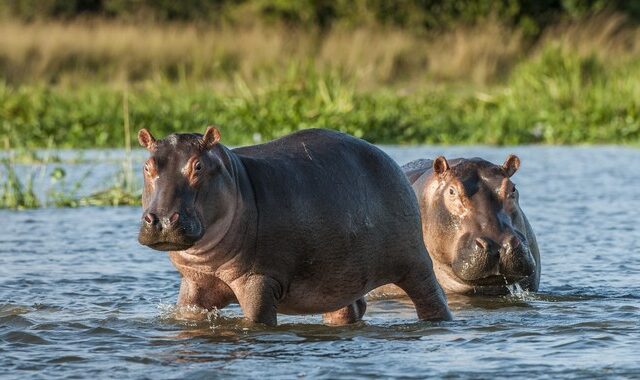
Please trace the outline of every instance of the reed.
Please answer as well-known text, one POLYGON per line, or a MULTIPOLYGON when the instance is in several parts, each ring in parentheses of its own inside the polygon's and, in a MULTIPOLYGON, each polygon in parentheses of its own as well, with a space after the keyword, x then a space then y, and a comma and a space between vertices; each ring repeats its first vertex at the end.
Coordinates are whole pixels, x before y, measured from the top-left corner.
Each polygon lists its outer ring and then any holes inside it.
POLYGON ((435 80, 460 80, 486 83, 500 76, 503 71, 513 65, 525 46, 520 33, 495 22, 485 22, 474 27, 459 28, 454 31, 419 34, 396 28, 371 25, 354 29, 343 27, 322 33, 318 30, 292 29, 285 26, 256 24, 210 28, 188 24, 149 24, 135 25, 105 20, 79 21, 70 23, 48 22, 23 23, 5 20, 0 22, 0 75, 10 84, 42 82, 60 84, 75 84, 87 81, 116 82, 134 82, 148 80, 191 81, 214 81, 221 89, 232 83, 235 75, 251 81, 267 76, 273 81, 287 78, 287 68, 293 64, 312 65, 319 71, 333 70, 353 79, 361 87, 367 89, 398 83, 422 83, 435 80))
MULTIPOLYGON (((128 118, 128 102, 125 90, 122 107, 124 123, 123 127, 125 139, 125 155, 115 176, 109 176, 116 179, 110 181, 107 177, 104 182, 111 185, 85 196, 80 195, 86 180, 91 174, 91 170, 87 170, 78 180, 68 183, 66 170, 59 166, 54 166, 49 176, 49 182, 44 181, 46 167, 63 162, 56 154, 51 138, 44 155, 33 150, 23 149, 12 150, 8 138, 4 139, 5 151, 7 155, 0 160, 3 170, 0 170, 0 209, 24 209, 44 207, 116 206, 140 205, 141 185, 134 177, 131 144, 131 133, 128 118), (45 198, 39 199, 34 189, 36 181, 43 186, 48 186, 43 193, 45 198), (19 175, 19 171, 29 170, 27 177, 19 175), (35 175, 40 167, 40 175, 35 175)), ((81 159, 71 159, 67 163, 86 162, 81 159)))
POLYGON ((15 168, 8 159, 2 159, 1 163, 4 170, 4 179, 1 183, 0 190, 0 208, 23 209, 40 207, 42 205, 35 195, 33 186, 34 174, 32 171, 26 181, 21 181, 17 173, 15 168))

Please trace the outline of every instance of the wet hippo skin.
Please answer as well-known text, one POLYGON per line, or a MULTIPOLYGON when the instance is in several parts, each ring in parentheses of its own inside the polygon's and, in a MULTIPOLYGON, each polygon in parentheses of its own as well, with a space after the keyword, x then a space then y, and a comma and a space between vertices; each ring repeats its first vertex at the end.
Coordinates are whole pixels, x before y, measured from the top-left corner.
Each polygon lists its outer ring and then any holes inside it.
MULTIPOLYGON (((501 166, 479 158, 446 160, 443 156, 433 160, 418 160, 403 166, 403 170, 412 184, 420 205, 424 242, 432 259, 436 275, 445 292, 452 294, 502 295, 508 293, 507 285, 518 283, 524 290, 537 291, 540 279, 540 257, 535 235, 525 215, 519 205, 519 193, 511 178, 520 166, 520 158, 511 154, 501 166)), ((373 293, 391 296, 403 294, 397 287, 387 286, 373 293)))
POLYGON ((219 143, 220 133, 215 127, 209 127, 204 134, 173 134, 157 142, 145 128, 139 132, 139 142, 151 152, 144 168, 143 214, 139 236, 140 243, 161 251, 168 251, 171 260, 182 276, 178 305, 197 305, 208 309, 224 307, 233 302, 239 302, 246 320, 272 325, 277 323, 277 313, 298 314, 322 313, 326 324, 353 323, 361 318, 366 308, 363 297, 367 292, 384 284, 395 284, 407 293, 415 305, 419 318, 426 320, 446 320, 451 318, 443 291, 437 282, 422 239, 419 209, 415 196, 401 169, 384 153, 372 145, 348 135, 326 130, 306 130, 260 145, 230 149, 219 143))

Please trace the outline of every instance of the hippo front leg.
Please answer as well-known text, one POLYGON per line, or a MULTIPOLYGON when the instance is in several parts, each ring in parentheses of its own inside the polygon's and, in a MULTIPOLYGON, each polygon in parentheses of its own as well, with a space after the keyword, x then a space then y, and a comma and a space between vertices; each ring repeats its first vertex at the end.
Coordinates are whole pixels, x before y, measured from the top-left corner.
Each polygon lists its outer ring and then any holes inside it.
POLYGON ((261 323, 270 326, 277 326, 277 307, 282 293, 282 289, 279 283, 272 278, 261 275, 252 275, 237 284, 238 290, 236 293, 245 318, 247 320, 252 323, 261 323))
POLYGON ((177 304, 180 306, 186 306, 193 305, 210 310, 215 308, 219 309, 223 308, 236 299, 233 292, 226 283, 214 277, 209 278, 196 281, 183 277, 181 283, 177 304))
POLYGON ((333 312, 323 313, 323 319, 324 323, 328 325, 343 325, 352 324, 357 322, 361 320, 366 310, 366 302, 363 297, 352 304, 342 308, 333 312))

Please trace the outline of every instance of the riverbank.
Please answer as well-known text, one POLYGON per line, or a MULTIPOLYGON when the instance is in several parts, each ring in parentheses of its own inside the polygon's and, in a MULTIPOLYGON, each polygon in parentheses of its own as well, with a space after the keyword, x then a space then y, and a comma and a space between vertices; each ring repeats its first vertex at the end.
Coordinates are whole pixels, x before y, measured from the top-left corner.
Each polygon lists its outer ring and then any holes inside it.
MULTIPOLYGON (((428 30, 420 33, 378 25, 353 29, 336 27, 324 32, 286 27, 281 24, 207 28, 193 24, 129 24, 117 21, 34 22, 1 21, 0 29, 0 148, 83 148, 124 147, 125 112, 133 131, 146 126, 156 134, 202 130, 209 124, 219 125, 226 144, 239 145, 267 141, 300 129, 315 127, 341 130, 377 144, 638 144, 640 140, 640 29, 620 14, 600 14, 547 27, 536 39, 525 38, 520 28, 489 21, 447 30, 428 30)), ((135 144, 135 132, 128 141, 135 144)))
MULTIPOLYGON (((38 85, 0 86, 0 131, 6 147, 44 147, 77 148, 122 147, 125 140, 124 129, 125 111, 132 129, 147 128, 160 137, 173 132, 202 131, 209 123, 220 126, 224 142, 232 146, 267 141, 304 128, 331 128, 355 135, 374 143, 391 144, 613 144, 638 144, 640 140, 640 59, 614 65, 594 55, 582 56, 568 53, 560 48, 549 47, 534 58, 517 66, 504 84, 481 88, 435 85, 414 89, 381 88, 363 92, 348 80, 335 73, 320 73, 309 67, 292 66, 289 78, 273 83, 266 80, 249 83, 238 77, 229 88, 218 91, 213 83, 142 82, 134 85, 86 84, 70 87, 57 87, 38 85)), ((129 138, 135 144, 135 132, 129 138)))

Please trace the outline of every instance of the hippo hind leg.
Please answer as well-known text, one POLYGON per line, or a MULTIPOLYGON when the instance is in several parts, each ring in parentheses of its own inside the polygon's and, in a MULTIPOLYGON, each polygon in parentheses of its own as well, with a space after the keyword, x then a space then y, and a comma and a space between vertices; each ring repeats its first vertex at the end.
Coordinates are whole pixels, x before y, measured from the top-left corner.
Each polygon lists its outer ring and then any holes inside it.
POLYGON ((352 324, 357 322, 361 320, 366 310, 366 302, 364 298, 360 298, 355 302, 338 310, 332 312, 324 313, 323 318, 324 323, 328 325, 343 325, 352 324))
POLYGON ((452 316, 448 308, 446 296, 436 279, 434 273, 430 270, 431 266, 430 263, 423 263, 421 266, 417 265, 412 267, 412 269, 405 278, 395 284, 403 290, 407 294, 414 304, 419 318, 422 320, 430 320, 434 321, 441 320, 451 320, 452 316))

